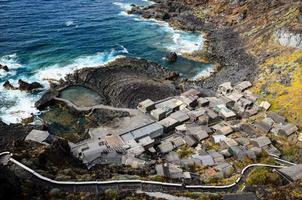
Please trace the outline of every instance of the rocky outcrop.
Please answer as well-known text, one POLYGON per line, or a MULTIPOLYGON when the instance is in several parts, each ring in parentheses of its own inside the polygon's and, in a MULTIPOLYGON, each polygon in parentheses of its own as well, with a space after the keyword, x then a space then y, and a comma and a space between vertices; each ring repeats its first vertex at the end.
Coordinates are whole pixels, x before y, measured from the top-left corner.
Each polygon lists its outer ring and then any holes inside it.
POLYGON ((166 60, 170 62, 176 62, 177 61, 177 57, 178 57, 176 53, 174 52, 169 52, 166 56, 166 60))
POLYGON ((36 107, 41 110, 48 106, 52 103, 53 99, 59 95, 59 92, 56 90, 48 90, 35 104, 36 107))
POLYGON ((275 32, 276 39, 279 44, 283 46, 295 48, 302 49, 302 32, 300 33, 296 32, 292 32, 288 30, 284 29, 281 29, 275 32))
POLYGON ((7 80, 3 85, 4 88, 8 90, 19 90, 28 92, 32 92, 38 90, 38 89, 42 89, 44 87, 41 84, 37 82, 29 83, 26 82, 21 79, 18 80, 19 87, 16 87, 11 84, 10 81, 7 80))
POLYGON ((0 71, 1 69, 7 72, 9 71, 9 70, 8 66, 0 64, 0 71))
MULTIPOLYGON (((101 98, 102 104, 109 105, 116 107, 135 108, 139 102, 146 99, 159 100, 179 93, 178 83, 182 81, 175 73, 163 68, 158 64, 139 59, 125 58, 121 58, 109 64, 105 67, 95 68, 88 68, 79 70, 74 73, 67 76, 65 80, 61 80, 59 85, 51 87, 51 90, 60 90, 60 88, 64 88, 69 86, 76 85, 84 86, 93 90, 99 94, 101 98)), ((53 94, 48 91, 36 104, 37 107, 43 107, 43 105, 47 105, 47 100, 52 99, 53 94)))
POLYGON ((8 90, 12 90, 16 89, 9 81, 5 81, 3 85, 4 88, 8 90))
POLYGON ((19 90, 24 91, 31 92, 35 90, 43 88, 43 86, 39 83, 38 82, 28 83, 26 82, 21 79, 19 79, 18 82, 19 86, 19 90))
POLYGON ((12 124, 8 125, 3 122, 0 119, 0 149, 4 151, 5 150, 12 150, 17 142, 20 141, 24 140, 24 139, 31 130, 36 129, 42 129, 42 127, 38 126, 28 125, 16 124, 12 124))

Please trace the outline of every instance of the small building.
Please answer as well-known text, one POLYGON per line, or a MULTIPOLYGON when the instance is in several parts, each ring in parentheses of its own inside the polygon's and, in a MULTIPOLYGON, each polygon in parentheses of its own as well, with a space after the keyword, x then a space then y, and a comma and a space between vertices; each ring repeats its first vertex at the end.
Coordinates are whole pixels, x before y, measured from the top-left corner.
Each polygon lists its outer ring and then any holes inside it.
POLYGON ((203 115, 198 117, 198 122, 197 120, 198 124, 203 125, 208 125, 209 123, 209 116, 206 114, 203 115))
POLYGON ((209 155, 198 155, 194 154, 192 157, 201 161, 202 165, 207 166, 213 166, 215 164, 213 158, 209 155))
POLYGON ((181 94, 181 96, 188 97, 193 97, 200 96, 201 93, 197 90, 195 89, 189 89, 189 90, 181 94))
POLYGON ((133 155, 138 156, 144 153, 145 152, 145 148, 142 146, 138 145, 138 146, 133 147, 127 150, 128 153, 133 155))
POLYGON ((233 131, 232 127, 228 124, 224 122, 220 122, 222 123, 219 123, 211 127, 211 128, 215 130, 216 133, 220 135, 224 135, 226 136, 232 133, 233 133, 233 131))
POLYGON ((214 167, 216 171, 218 171, 222 172, 224 177, 226 178, 231 176, 234 172, 235 171, 234 167, 230 164, 226 162, 222 162, 224 163, 218 164, 218 165, 214 167))
POLYGON ((148 148, 152 147, 154 143, 154 139, 153 139, 149 136, 145 136, 147 137, 144 137, 138 140, 139 145, 143 146, 144 148, 148 148))
POLYGON ((208 119, 208 124, 211 125, 218 123, 223 120, 221 118, 221 117, 211 109, 206 109, 206 113, 209 118, 208 119))
POLYGON ((189 135, 185 135, 183 139, 188 146, 191 147, 196 145, 197 144, 197 140, 194 138, 192 137, 194 136, 189 135))
POLYGON ((242 92, 251 87, 252 87, 252 83, 248 81, 244 81, 240 83, 235 86, 234 85, 234 90, 236 90, 238 92, 242 92))
POLYGON ((249 124, 241 124, 239 129, 241 134, 246 135, 250 136, 248 137, 253 137, 257 135, 258 133, 256 129, 249 124))
POLYGON ((254 139, 251 140, 252 145, 260 148, 264 148, 263 147, 271 144, 271 140, 267 137, 265 136, 262 136, 258 137, 254 139))
POLYGON ((193 111, 188 112, 188 115, 192 121, 196 121, 199 117, 205 114, 206 114, 206 110, 203 108, 199 108, 193 111))
POLYGON ((221 105, 217 105, 214 110, 222 117, 226 120, 231 120, 236 118, 236 115, 232 110, 228 109, 225 105, 219 104, 221 105))
POLYGON ((184 103, 178 99, 174 98, 169 98, 169 99, 161 101, 161 102, 155 105, 156 110, 158 108, 164 108, 168 110, 173 112, 177 110, 179 110, 180 106, 184 103))
POLYGON ((216 144, 217 144, 225 140, 226 138, 226 136, 224 135, 212 135, 211 138, 212 136, 212 141, 216 144))
POLYGON ((224 138, 226 139, 224 140, 220 143, 222 147, 229 148, 227 147, 237 146, 238 144, 234 139, 230 138, 226 137, 228 138, 224 138))
POLYGON ((178 179, 184 178, 183 170, 177 165, 172 164, 168 163, 163 163, 165 164, 157 164, 155 167, 155 168, 157 175, 169 178, 178 179))
POLYGON ((141 127, 131 131, 131 135, 132 134, 134 139, 139 139, 146 136, 150 136, 153 139, 162 135, 164 127, 159 123, 155 122, 141 127))
POLYGON ((287 124, 283 126, 282 125, 278 132, 279 134, 287 137, 294 133, 298 131, 298 127, 296 125, 288 123, 289 124, 287 124))
POLYGON ((225 95, 230 93, 234 90, 233 89, 231 82, 226 82, 218 86, 217 93, 225 95))
POLYGON ((178 121, 179 124, 181 124, 189 120, 190 119, 188 115, 185 113, 181 111, 177 111, 173 113, 168 117, 175 119, 177 121, 178 121))
POLYGON ((192 135, 196 140, 201 141, 209 137, 208 133, 200 127, 198 126, 193 127, 195 126, 191 127, 189 127, 187 131, 187 134, 192 135))
POLYGON ((248 138, 242 137, 238 137, 240 138, 236 138, 235 141, 239 144, 243 146, 246 146, 250 144, 250 140, 248 138))
POLYGON ((263 109, 267 111, 267 109, 268 111, 271 106, 271 104, 270 103, 266 101, 262 101, 259 106, 263 109))
POLYGON ((172 112, 172 110, 166 107, 159 107, 161 108, 156 108, 156 109, 151 111, 151 113, 150 113, 152 117, 158 121, 159 121, 165 118, 166 117, 168 112, 172 112))
POLYGON ((205 107, 209 105, 209 100, 205 98, 201 97, 197 99, 198 105, 198 106, 202 107, 205 107))
POLYGON ((122 160, 123 165, 130 166, 133 168, 137 169, 138 168, 143 168, 145 166, 146 162, 146 161, 143 160, 135 157, 131 155, 123 155, 122 160))
POLYGON ((171 140, 171 141, 175 148, 177 148, 181 146, 186 144, 182 137, 177 137, 171 140))
POLYGON ((254 124, 254 125, 258 131, 259 130, 261 132, 266 134, 271 130, 272 126, 264 121, 263 120, 261 121, 256 121, 254 124))
POLYGON ((271 118, 275 123, 279 123, 284 124, 286 123, 286 118, 282 116, 277 114, 278 113, 272 112, 267 112, 267 117, 271 118))
POLYGON ((176 132, 179 133, 185 133, 187 129, 185 124, 181 124, 183 125, 179 125, 175 127, 176 132))
POLYGON ((180 96, 180 100, 186 105, 193 108, 194 106, 195 108, 198 104, 197 99, 199 98, 196 96, 191 96, 187 97, 183 96, 180 96))
POLYGON ((213 159, 215 163, 221 163, 225 161, 224 156, 223 155, 219 153, 214 150, 212 150, 208 151, 209 155, 212 156, 213 159))
POLYGON ((45 131, 37 130, 34 129, 26 136, 25 141, 31 140, 30 141, 38 142, 39 143, 48 145, 47 140, 48 139, 50 135, 48 131, 45 131))
POLYGON ((299 165, 294 165, 289 167, 285 167, 281 169, 278 169, 277 171, 288 180, 292 181, 296 181, 302 178, 302 164, 297 164, 299 165))
POLYGON ((233 92, 229 94, 226 96, 226 97, 231 100, 235 102, 238 102, 243 96, 243 94, 237 92, 233 92))
POLYGON ((230 148, 229 146, 229 151, 234 157, 235 158, 239 160, 242 160, 246 155, 244 151, 245 150, 238 146, 231 146, 230 148))
POLYGON ((178 121, 170 117, 168 117, 164 119, 160 121, 159 120, 159 124, 160 124, 164 127, 164 131, 167 132, 173 130, 179 123, 178 121))
POLYGON ((181 161, 178 155, 175 151, 172 151, 168 153, 165 157, 165 158, 168 163, 172 163, 178 165, 180 165, 181 161))
POLYGON ((160 152, 164 154, 165 153, 171 152, 174 148, 173 144, 169 141, 164 141, 159 145, 158 146, 158 147, 160 151, 160 152))
POLYGON ((137 108, 143 112, 145 113, 149 112, 154 109, 155 109, 155 104, 152 100, 148 99, 145 100, 139 103, 137 108))
POLYGON ((274 146, 271 144, 270 145, 264 146, 263 149, 267 154, 277 157, 280 157, 282 155, 280 151, 274 146))

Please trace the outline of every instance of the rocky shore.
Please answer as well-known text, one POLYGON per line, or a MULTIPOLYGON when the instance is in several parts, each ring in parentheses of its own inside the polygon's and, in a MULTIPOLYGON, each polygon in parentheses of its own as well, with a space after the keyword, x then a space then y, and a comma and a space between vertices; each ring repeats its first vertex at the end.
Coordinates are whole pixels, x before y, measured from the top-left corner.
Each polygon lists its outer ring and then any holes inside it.
POLYGON ((150 98, 154 101, 178 94, 180 91, 179 85, 182 81, 178 74, 163 68, 158 64, 144 60, 128 58, 121 58, 103 67, 95 68, 87 68, 79 70, 74 73, 69 75, 59 82, 59 84, 53 84, 48 92, 46 92, 42 98, 36 103, 36 107, 41 108, 47 106, 54 97, 62 90, 71 86, 82 86, 90 89, 96 92, 101 98, 101 103, 105 105, 110 105, 116 107, 135 108, 138 103, 144 99, 150 98))
MULTIPOLYGON (((194 12, 194 8, 205 3, 207 1, 196 1, 162 0, 155 0, 156 3, 148 7, 143 7, 133 6, 132 10, 128 12, 131 14, 138 14, 147 19, 152 18, 165 21, 169 23, 173 27, 187 31, 196 31, 205 33, 206 37, 206 44, 205 48, 201 54, 202 59, 206 58, 211 63, 218 63, 220 66, 218 71, 210 77, 200 82, 200 85, 206 88, 216 89, 218 85, 226 81, 230 81, 234 83, 246 80, 253 81, 257 73, 257 65, 255 59, 246 53, 244 47, 244 42, 240 39, 238 31, 237 33, 227 26, 222 26, 213 22, 203 20, 197 17, 194 12)), ((199 56, 199 53, 195 53, 199 56)))

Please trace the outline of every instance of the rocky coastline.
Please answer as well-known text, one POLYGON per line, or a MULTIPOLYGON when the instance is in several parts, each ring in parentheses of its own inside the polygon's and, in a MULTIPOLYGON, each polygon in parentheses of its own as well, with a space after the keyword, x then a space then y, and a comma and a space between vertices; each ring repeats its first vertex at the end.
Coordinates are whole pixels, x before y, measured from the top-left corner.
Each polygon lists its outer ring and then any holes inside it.
POLYGON ((152 18, 168 22, 173 28, 189 31, 201 32, 205 34, 206 40, 204 49, 200 52, 195 52, 196 55, 191 55, 203 60, 208 60, 209 63, 219 64, 219 67, 213 75, 197 83, 204 88, 215 89, 222 83, 228 81, 235 83, 246 80, 253 81, 257 73, 257 67, 256 60, 245 52, 244 43, 240 38, 238 32, 236 32, 230 27, 197 18, 194 14, 194 7, 206 3, 201 1, 192 1, 192 3, 176 0, 156 0, 155 3, 148 7, 140 7, 133 5, 132 9, 128 14, 136 14, 148 19, 152 18))

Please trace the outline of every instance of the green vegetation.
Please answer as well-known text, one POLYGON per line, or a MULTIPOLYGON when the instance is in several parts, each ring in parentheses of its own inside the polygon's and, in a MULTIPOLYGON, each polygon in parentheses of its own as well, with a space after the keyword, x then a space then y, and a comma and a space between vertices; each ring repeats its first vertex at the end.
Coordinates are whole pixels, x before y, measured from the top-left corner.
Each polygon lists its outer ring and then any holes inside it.
POLYGON ((252 171, 248 176, 246 179, 246 184, 249 185, 253 186, 254 185, 275 185, 277 184, 279 180, 279 176, 277 174, 270 171, 269 170, 269 169, 261 167, 262 168, 257 168, 252 171))
POLYGON ((188 146, 188 145, 184 145, 180 147, 177 151, 178 156, 181 158, 185 158, 193 154, 194 153, 194 149, 188 146))

